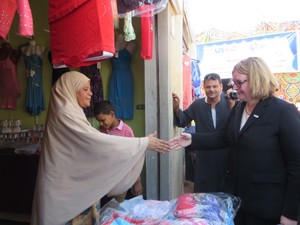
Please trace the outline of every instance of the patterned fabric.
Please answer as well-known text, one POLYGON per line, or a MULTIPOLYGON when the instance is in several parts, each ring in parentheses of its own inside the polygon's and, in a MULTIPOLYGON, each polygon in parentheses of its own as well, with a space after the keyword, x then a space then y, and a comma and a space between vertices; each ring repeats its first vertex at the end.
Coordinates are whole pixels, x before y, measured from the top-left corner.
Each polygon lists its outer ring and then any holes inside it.
POLYGON ((200 70, 197 62, 193 60, 192 59, 191 64, 192 79, 193 91, 194 93, 196 98, 198 98, 203 97, 203 93, 204 93, 201 88, 201 79, 200 70))
POLYGON ((10 29, 16 10, 18 11, 19 16, 20 20, 19 25, 19 34, 23 36, 32 36, 33 34, 33 26, 32 15, 28 1, 29 0, 4 0, 6 1, 1 1, 0 8, 0 38, 4 39, 5 40, 8 33, 10 29))
POLYGON ((109 202, 101 212, 101 216, 100 219, 101 225, 130 225, 180 225, 233 225, 234 221, 233 220, 241 204, 240 198, 227 193, 218 192, 220 193, 194 193, 181 195, 176 199, 169 201, 145 200, 140 196, 134 198, 117 205, 114 201, 109 202))
POLYGON ((129 16, 124 19, 124 33, 125 41, 129 42, 130 41, 135 40, 136 38, 135 32, 132 24, 132 18, 129 16))
POLYGON ((20 19, 19 24, 19 34, 23 36, 32 36, 33 34, 33 23, 32 14, 28 0, 17 0, 17 9, 19 16, 20 19))
POLYGON ((94 104, 103 100, 103 87, 102 78, 99 69, 97 68, 97 64, 93 64, 93 65, 82 67, 80 68, 81 72, 87 76, 90 80, 91 90, 93 94, 92 97, 91 102, 91 106, 87 108, 84 109, 86 116, 93 116, 94 114, 94 104))
POLYGON ((275 94, 278 97, 285 100, 295 104, 300 103, 300 73, 276 73, 275 75, 277 78, 278 79, 280 88, 279 89, 275 94))

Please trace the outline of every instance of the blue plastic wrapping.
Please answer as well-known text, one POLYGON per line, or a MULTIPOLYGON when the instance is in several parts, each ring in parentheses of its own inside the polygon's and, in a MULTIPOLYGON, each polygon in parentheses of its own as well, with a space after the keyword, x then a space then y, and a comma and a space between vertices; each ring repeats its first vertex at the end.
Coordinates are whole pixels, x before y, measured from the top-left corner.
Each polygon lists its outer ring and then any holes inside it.
POLYGON ((234 224, 233 220, 241 204, 241 200, 237 197, 227 193, 218 192, 216 193, 191 193, 182 195, 176 199, 168 201, 149 200, 145 200, 140 196, 127 200, 120 204, 113 200, 105 205, 101 211, 100 224, 105 225, 132 224, 147 225, 188 225, 192 224, 209 225, 232 225, 234 224))

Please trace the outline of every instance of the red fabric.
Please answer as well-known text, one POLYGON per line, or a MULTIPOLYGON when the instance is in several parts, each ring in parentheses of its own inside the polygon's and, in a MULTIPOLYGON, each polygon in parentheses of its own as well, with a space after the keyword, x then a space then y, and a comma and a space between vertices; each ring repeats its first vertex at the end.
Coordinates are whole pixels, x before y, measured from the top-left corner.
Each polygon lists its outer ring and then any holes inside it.
POLYGON ((183 56, 183 94, 183 110, 187 109, 188 107, 192 102, 192 88, 191 69, 191 60, 189 56, 185 54, 183 56))
POLYGON ((52 53, 52 62, 55 69, 65 65, 71 68, 76 67, 88 66, 113 56, 115 51, 114 44, 114 25, 111 4, 111 0, 103 0, 99 1, 95 0, 86 1, 82 0, 67 1, 73 3, 71 8, 66 6, 59 14, 56 13, 55 8, 61 6, 61 1, 54 0, 50 0, 49 5, 51 6, 49 11, 50 31, 50 41, 52 53), (73 11, 69 12, 71 9, 75 9, 73 11), (64 16, 62 18, 57 18, 60 16, 64 16), (62 15, 67 12, 65 16, 62 15))
POLYGON ((195 198, 191 195, 189 194, 185 194, 178 197, 177 202, 177 206, 176 206, 174 214, 179 217, 184 218, 188 217, 192 212, 196 212, 196 208, 197 202, 195 198))
MULTIPOLYGON (((153 38, 153 20, 152 13, 150 10, 149 12, 143 13, 140 18, 141 18, 141 57, 146 60, 151 60, 152 58, 153 38)), ((139 10, 143 10, 149 7, 153 7, 150 5, 144 5, 140 7, 139 10)))
POLYGON ((53 22, 64 17, 76 9, 84 3, 88 1, 89 0, 50 0, 49 3, 49 23, 53 22))
POLYGON ((5 56, 0 58, 0 108, 5 109, 16 109, 17 99, 20 95, 21 91, 20 90, 20 85, 19 80, 17 74, 17 59, 19 59, 20 54, 18 50, 12 49, 10 45, 7 43, 3 42, 1 47, 0 50, 0 56, 5 56))
POLYGON ((16 0, 4 0, 6 1, 1 1, 0 8, 0 38, 4 40, 5 40, 9 31, 15 14, 17 7, 17 5, 16 0))

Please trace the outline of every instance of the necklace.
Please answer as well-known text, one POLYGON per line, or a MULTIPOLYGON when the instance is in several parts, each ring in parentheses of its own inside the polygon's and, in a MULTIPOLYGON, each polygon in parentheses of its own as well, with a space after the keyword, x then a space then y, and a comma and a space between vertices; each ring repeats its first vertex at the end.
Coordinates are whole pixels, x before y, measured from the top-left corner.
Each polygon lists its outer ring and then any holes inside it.
POLYGON ((244 108, 247 115, 251 115, 251 114, 253 110, 257 104, 257 101, 254 105, 250 105, 250 109, 251 107, 252 109, 250 113, 248 107, 249 109, 248 105, 249 106, 248 102, 245 106, 245 108, 244 108))
POLYGON ((251 113, 249 113, 247 109, 247 104, 245 107, 245 111, 247 115, 251 115, 251 113))

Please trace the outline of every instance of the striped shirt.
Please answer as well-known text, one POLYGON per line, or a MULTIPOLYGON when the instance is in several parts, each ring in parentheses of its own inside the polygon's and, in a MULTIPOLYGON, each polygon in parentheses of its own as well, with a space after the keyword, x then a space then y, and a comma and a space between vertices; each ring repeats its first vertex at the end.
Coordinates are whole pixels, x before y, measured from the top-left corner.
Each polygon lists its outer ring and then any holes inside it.
POLYGON ((100 128, 100 132, 112 135, 128 137, 134 137, 134 135, 133 131, 130 126, 125 123, 121 120, 119 120, 119 124, 118 127, 111 129, 100 128))

